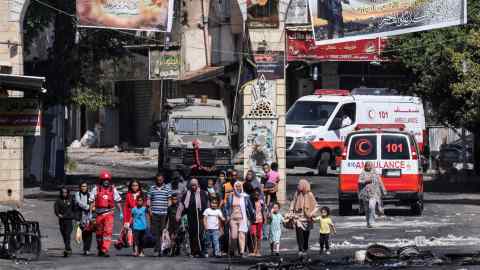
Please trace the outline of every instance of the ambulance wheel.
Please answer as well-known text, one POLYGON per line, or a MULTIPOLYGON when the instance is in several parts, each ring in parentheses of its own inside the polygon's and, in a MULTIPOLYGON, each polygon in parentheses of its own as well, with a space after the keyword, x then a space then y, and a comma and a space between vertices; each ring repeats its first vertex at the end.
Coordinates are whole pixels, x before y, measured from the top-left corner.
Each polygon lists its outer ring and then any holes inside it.
POLYGON ((319 159, 317 164, 318 174, 320 176, 327 176, 330 163, 330 154, 331 153, 325 152, 321 154, 320 159, 319 159))
POLYGON ((416 201, 411 204, 411 208, 410 210, 412 215, 417 216, 421 216, 423 212, 424 208, 423 200, 419 200, 417 201, 416 201))
POLYGON ((352 202, 350 201, 339 200, 339 214, 342 216, 350 215, 352 212, 352 202))

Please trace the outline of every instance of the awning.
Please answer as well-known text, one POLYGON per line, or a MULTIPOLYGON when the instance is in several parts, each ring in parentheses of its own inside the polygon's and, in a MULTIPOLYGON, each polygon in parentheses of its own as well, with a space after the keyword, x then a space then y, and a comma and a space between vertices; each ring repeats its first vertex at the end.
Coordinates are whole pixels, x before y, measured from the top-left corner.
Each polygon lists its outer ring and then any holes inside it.
POLYGON ((181 77, 179 80, 184 84, 188 83, 197 82, 202 82, 207 81, 211 79, 213 79, 224 74, 225 70, 225 66, 218 66, 216 67, 205 67, 201 69, 195 71, 185 72, 181 77))
POLYGON ((4 74, 0 74, 0 89, 21 91, 28 92, 33 92, 46 93, 45 82, 45 78, 43 77, 24 76, 18 75, 4 74))

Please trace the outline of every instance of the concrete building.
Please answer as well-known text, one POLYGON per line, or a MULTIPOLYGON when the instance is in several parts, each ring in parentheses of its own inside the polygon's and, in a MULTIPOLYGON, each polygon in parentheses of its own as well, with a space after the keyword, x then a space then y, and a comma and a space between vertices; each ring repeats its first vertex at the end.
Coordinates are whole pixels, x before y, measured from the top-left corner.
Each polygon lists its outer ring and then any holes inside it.
MULTIPOLYGON (((23 197, 23 191, 24 179, 34 178, 36 179, 41 178, 43 174, 39 163, 43 158, 34 159, 31 153, 34 150, 42 152, 38 147, 41 147, 40 140, 32 136, 24 137, 20 136, 10 137, 0 135, 0 203, 12 203, 21 204, 23 197)), ((29 0, 5 0, 0 2, 0 74, 23 75, 23 42, 22 29, 23 19, 29 0)), ((12 91, 11 85, 6 87, 6 78, 20 82, 22 78, 18 76, 0 78, 0 91, 2 91, 2 98, 21 98, 29 94, 23 91, 12 91), (7 88, 2 90, 2 85, 7 88)))

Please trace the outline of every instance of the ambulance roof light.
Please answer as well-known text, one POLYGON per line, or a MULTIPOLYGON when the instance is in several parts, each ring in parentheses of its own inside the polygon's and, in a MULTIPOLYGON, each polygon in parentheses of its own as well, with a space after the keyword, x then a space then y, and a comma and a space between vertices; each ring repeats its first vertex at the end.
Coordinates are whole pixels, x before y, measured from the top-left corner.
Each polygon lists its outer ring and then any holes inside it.
POLYGON ((318 96, 327 95, 345 96, 349 96, 350 95, 350 91, 349 90, 339 89, 316 89, 314 93, 314 95, 320 95, 318 96))
POLYGON ((404 124, 358 124, 355 128, 355 130, 395 130, 404 131, 406 127, 405 126, 404 124))

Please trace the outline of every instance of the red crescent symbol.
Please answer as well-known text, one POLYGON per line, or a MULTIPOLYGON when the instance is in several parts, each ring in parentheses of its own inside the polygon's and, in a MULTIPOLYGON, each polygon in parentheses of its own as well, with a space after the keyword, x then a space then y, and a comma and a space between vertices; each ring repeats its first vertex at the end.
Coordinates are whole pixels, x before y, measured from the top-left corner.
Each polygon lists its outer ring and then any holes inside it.
POLYGON ((372 151, 372 144, 369 140, 365 139, 361 139, 355 143, 355 150, 357 154, 361 156, 365 156, 369 155, 372 151))

